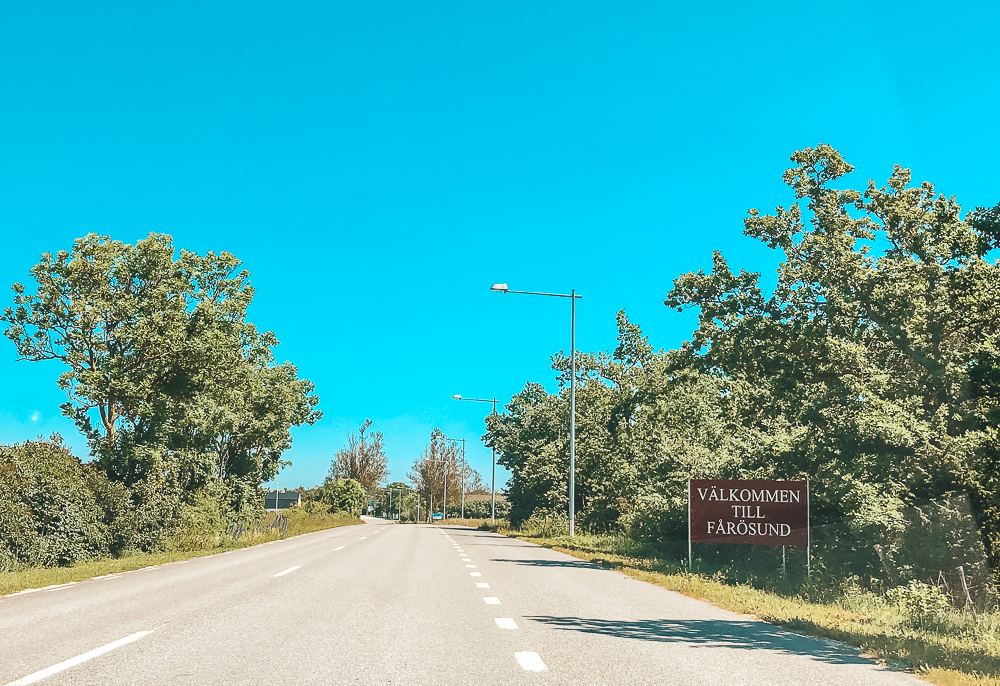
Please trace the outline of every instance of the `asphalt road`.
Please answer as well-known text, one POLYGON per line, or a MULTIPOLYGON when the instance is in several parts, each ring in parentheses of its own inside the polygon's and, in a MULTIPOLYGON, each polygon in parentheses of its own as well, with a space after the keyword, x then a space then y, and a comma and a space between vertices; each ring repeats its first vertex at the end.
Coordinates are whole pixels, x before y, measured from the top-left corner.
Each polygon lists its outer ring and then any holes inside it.
POLYGON ((912 676, 881 669, 841 644, 802 637, 543 548, 495 534, 456 527, 396 525, 376 519, 364 525, 329 530, 256 547, 0 599, 0 685, 39 683, 46 686, 244 684, 259 686, 362 684, 478 685, 507 684, 695 685, 794 684, 880 685, 925 684, 912 676))

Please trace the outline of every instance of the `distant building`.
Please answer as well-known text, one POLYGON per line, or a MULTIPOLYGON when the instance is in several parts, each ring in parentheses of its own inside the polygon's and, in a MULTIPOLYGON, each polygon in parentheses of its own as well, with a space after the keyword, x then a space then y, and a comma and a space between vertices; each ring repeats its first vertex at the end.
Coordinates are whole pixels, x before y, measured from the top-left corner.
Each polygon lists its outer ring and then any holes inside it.
POLYGON ((265 496, 265 510, 270 511, 283 510, 301 505, 301 494, 296 491, 285 491, 283 490, 279 492, 269 491, 265 496), (277 498, 277 509, 275 504, 277 498))

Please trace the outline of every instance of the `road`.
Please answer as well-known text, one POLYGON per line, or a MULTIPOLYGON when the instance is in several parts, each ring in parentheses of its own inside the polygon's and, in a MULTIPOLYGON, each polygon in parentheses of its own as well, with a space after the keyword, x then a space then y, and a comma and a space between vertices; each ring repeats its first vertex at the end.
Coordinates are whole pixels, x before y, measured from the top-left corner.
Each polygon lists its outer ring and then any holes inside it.
POLYGON ((274 543, 0 599, 0 685, 38 683, 47 686, 245 684, 257 686, 421 684, 476 685, 510 684, 679 685, 761 684, 916 685, 925 683, 909 675, 882 669, 839 644, 802 637, 535 545, 488 532, 446 526, 402 525, 374 519, 365 524, 318 532, 274 543))

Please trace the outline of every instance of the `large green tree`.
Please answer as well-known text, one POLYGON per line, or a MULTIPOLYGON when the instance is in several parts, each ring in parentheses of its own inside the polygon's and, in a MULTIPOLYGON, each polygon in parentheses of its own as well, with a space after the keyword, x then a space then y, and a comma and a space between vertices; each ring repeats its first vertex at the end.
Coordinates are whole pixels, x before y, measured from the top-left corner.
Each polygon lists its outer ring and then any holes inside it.
POLYGON ((813 478, 820 509, 835 514, 916 502, 958 492, 969 495, 995 562, 1000 551, 998 396, 997 389, 1000 335, 1000 264, 988 255, 1000 242, 1000 206, 963 213, 956 199, 939 194, 931 183, 912 184, 909 170, 896 166, 884 186, 870 181, 863 190, 834 187, 852 168, 835 148, 821 145, 796 152, 783 180, 794 191, 795 202, 766 215, 753 208, 744 222, 745 232, 783 255, 774 292, 765 295, 757 273, 733 272, 719 252, 715 254, 712 272, 690 272, 679 277, 664 304, 678 309, 697 307, 701 317, 693 341, 710 367, 744 398, 741 424, 761 437, 748 455, 765 476, 813 478))
POLYGON ((144 480, 162 482, 162 488, 191 493, 217 478, 241 482, 239 499, 249 498, 261 481, 274 477, 283 451, 291 444, 290 427, 313 423, 320 417, 312 383, 298 379, 294 365, 275 365, 272 352, 277 340, 271 332, 259 333, 245 317, 253 296, 248 273, 231 253, 177 251, 169 236, 154 233, 132 245, 94 234, 76 240, 71 250, 45 254, 30 272, 38 286, 34 293, 16 283, 14 307, 4 308, 5 335, 15 343, 21 360, 58 360, 66 366, 58 381, 69 397, 61 410, 83 431, 99 464, 113 478, 130 486, 144 480))
MULTIPOLYGON (((618 345, 612 352, 578 355, 576 447, 576 509, 581 524, 595 530, 622 528, 643 536, 680 538, 686 509, 685 488, 687 479, 739 474, 733 451, 734 431, 728 416, 731 399, 723 393, 723 382, 699 369, 699 362, 687 348, 679 351, 655 351, 637 325, 631 323, 623 311, 618 313, 618 345)), ((560 392, 548 393, 540 384, 530 383, 508 403, 503 414, 488 416, 486 442, 498 449, 498 462, 512 471, 507 490, 513 523, 521 523, 532 516, 563 517, 568 508, 569 394, 569 358, 561 354, 553 356, 553 367, 559 374, 560 392)))

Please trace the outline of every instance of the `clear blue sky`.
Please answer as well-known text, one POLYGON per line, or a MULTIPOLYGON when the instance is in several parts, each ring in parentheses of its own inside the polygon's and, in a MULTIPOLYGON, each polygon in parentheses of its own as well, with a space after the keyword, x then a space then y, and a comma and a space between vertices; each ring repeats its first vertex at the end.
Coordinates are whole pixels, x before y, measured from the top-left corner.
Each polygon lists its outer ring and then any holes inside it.
MULTIPOLYGON (((580 292, 577 343, 582 350, 610 349, 615 343, 614 313, 623 307, 659 347, 674 347, 690 335, 695 317, 669 311, 661 303, 678 273, 710 266, 711 250, 721 248, 733 266, 773 273, 777 256, 741 233, 746 210, 791 202, 779 176, 793 150, 826 141, 858 167, 850 182, 883 181, 898 162, 970 208, 999 202, 1000 59, 996 49, 997 3, 857 3, 463 2, 4 3, 0 33, 0 305, 43 252, 64 249, 89 231, 132 242, 154 231, 172 234, 177 245, 196 251, 229 250, 245 262, 257 292, 250 319, 282 340, 277 357, 293 361, 316 384, 325 418, 316 427, 298 429, 281 485, 321 483, 333 453, 367 416, 384 432, 393 478, 403 478, 434 427, 470 440, 469 458, 488 481, 490 454, 479 442, 488 405, 451 401, 451 394, 507 399, 531 379, 555 388, 548 355, 569 345, 568 301, 490 293, 489 284, 505 280, 514 289, 580 292)), ((59 413, 58 364, 16 363, 14 345, 0 339, 0 443, 60 431, 84 457, 85 441, 59 413)))

